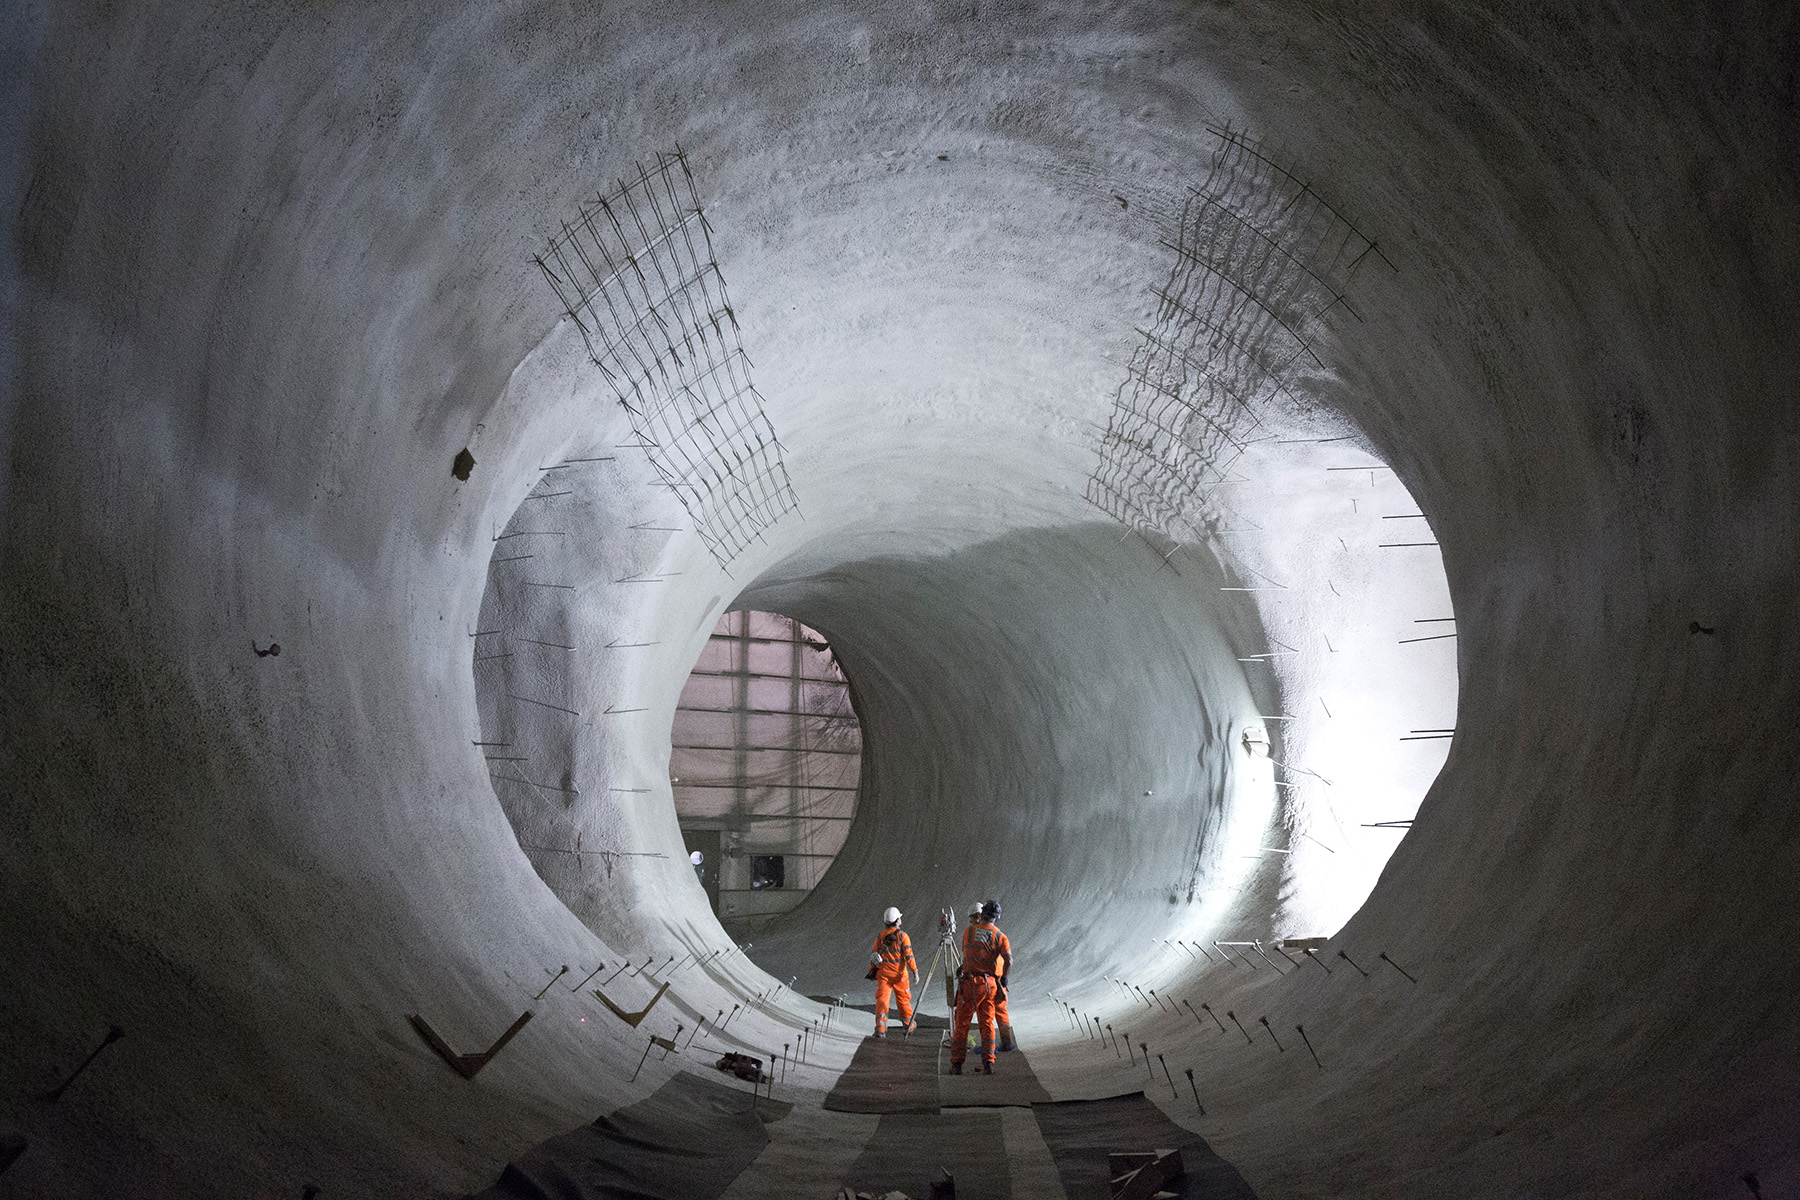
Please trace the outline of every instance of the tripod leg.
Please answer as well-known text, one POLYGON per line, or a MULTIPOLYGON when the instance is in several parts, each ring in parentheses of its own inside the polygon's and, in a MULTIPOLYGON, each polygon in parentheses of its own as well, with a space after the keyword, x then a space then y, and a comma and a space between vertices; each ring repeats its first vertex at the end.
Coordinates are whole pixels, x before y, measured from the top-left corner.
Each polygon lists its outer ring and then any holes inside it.
POLYGON ((944 946, 940 945, 929 965, 918 993, 920 1002, 929 994, 930 981, 936 971, 939 962, 943 955, 944 946))

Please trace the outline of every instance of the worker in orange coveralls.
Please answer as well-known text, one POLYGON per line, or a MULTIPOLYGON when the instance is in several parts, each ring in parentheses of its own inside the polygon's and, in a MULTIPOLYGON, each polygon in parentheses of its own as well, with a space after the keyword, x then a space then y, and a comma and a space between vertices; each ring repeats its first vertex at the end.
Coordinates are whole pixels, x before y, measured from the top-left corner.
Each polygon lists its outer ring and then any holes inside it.
POLYGON ((902 913, 891 905, 883 914, 885 927, 875 940, 871 952, 869 977, 876 981, 875 1013, 876 1017, 875 1037, 885 1039, 890 995, 897 1001, 902 1022, 909 1037, 916 1027, 911 996, 911 984, 918 981, 918 973, 909 938, 900 928, 902 913))
MULTIPOLYGON (((994 1006, 994 1016, 997 1032, 997 1049, 1001 1052, 1017 1050, 1017 1042, 1011 1025, 1007 1001, 1008 988, 1004 983, 998 988, 994 1006)), ((994 917, 999 916, 999 905, 997 901, 988 901, 992 905, 994 917)), ((1010 976, 1011 967, 1009 954, 1008 963, 1008 975, 1010 976)))
POLYGON ((967 1052, 967 1040, 972 1018, 980 1017, 983 1074, 992 1074, 995 1057, 995 1030, 994 1007, 996 999, 1004 998, 1012 957, 1009 940, 993 923, 999 913, 999 903, 991 900, 983 906, 979 919, 965 930, 962 945, 963 962, 958 971, 959 983, 951 1041, 951 1073, 960 1075, 967 1052))
MULTIPOLYGON (((1003 987, 997 991, 994 1007, 994 1015, 997 1031, 997 1048, 1000 1053, 1017 1049, 1016 1039, 1011 1026, 1007 1000, 1007 989, 1003 987)), ((985 905, 978 903, 969 916, 971 925, 979 920, 985 905)), ((994 912, 997 917, 999 910, 999 903, 990 901, 994 906, 994 912)))

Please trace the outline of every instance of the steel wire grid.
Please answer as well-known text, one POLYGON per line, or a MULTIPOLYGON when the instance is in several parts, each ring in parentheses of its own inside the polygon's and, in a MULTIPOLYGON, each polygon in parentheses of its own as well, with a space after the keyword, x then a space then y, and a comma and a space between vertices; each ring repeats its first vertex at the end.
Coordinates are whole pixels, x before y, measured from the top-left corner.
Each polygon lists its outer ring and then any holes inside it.
POLYGON ((1339 309, 1360 321, 1345 292, 1370 255, 1386 260, 1375 243, 1357 231, 1305 182, 1267 157, 1260 146, 1231 129, 1213 129, 1217 142, 1207 178, 1187 196, 1174 242, 1163 242, 1175 255, 1170 277, 1155 293, 1159 300, 1152 328, 1142 329, 1101 440, 1100 460, 1085 489, 1089 501, 1128 527, 1173 538, 1203 537, 1213 517, 1207 503, 1261 423, 1260 412, 1305 369, 1324 365, 1316 349, 1330 334, 1325 317, 1339 309))
POLYGON ((678 496, 705 545, 723 567, 797 504, 775 432, 757 392, 688 163, 679 147, 673 154, 659 154, 653 169, 638 163, 636 175, 581 208, 535 261, 584 340, 587 351, 627 412, 636 441, 661 479, 678 496))

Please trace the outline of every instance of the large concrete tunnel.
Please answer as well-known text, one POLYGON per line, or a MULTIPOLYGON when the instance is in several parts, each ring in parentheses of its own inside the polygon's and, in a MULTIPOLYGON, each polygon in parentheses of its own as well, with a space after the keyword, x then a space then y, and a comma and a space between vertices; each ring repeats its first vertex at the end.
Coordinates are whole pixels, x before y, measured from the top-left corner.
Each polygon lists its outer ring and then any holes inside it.
POLYGON ((825 1108, 873 1029, 864 964, 885 906, 900 906, 924 969, 940 913, 994 897, 1017 952, 1013 1023, 1046 1101, 919 1116, 926 1145, 989 1129, 1012 1196, 1080 1196, 1041 1110, 1135 1092, 1262 1197, 1800 1196, 1800 803, 1800 405, 1800 20, 1792 6, 1001 4, 658 4, 304 5, 11 3, 0 18, 6 173, 0 482, 0 1194, 25 1197, 462 1196, 489 1188, 535 1147, 699 1078, 748 1094, 712 1065, 729 1048, 782 1058, 746 1161, 699 1184, 658 1176, 630 1195, 824 1197, 859 1186, 889 1117, 825 1108), (670 724, 721 620, 754 611, 793 620, 842 666, 861 736, 852 818, 790 906, 726 921, 689 858, 670 724), (410 1015, 459 1053, 482 1051, 527 1011, 532 1019, 470 1079, 434 1051, 410 1015))

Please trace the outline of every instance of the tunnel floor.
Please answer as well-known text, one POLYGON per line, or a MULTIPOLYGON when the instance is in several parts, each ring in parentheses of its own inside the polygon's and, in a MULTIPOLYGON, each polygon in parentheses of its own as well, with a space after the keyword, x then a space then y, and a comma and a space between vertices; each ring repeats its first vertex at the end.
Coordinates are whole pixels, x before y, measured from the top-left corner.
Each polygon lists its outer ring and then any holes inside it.
POLYGON ((1107 1104, 1189 1131, 1267 1198, 1800 1197, 1800 955, 1800 681, 1800 4, 1218 3, 275 3, 10 1, 0 23, 0 587, 0 1194, 25 1198, 456 1197, 505 1183, 516 1194, 822 1198, 891 1181, 919 1197, 945 1146, 982 1145, 995 1195, 1080 1196, 1057 1121, 1090 1133, 1107 1104), (862 998, 867 949, 888 906, 912 915, 915 958, 945 906, 997 900, 1022 971, 1015 1023, 1045 1102, 954 1106, 935 1075, 919 1112, 837 1112, 824 1105, 875 1022, 805 994, 862 998), (788 673, 707 666, 726 738, 673 736, 685 686, 727 610, 779 614, 818 633, 842 668, 848 713, 793 706, 795 630, 763 644, 788 673), (756 728, 818 716, 862 726, 857 770, 811 777, 775 762, 756 728), (766 1114, 711 1065, 727 1049, 769 1057, 829 1020, 766 1114), (731 881, 694 872, 675 789, 713 794, 717 856, 731 881), (709 898, 744 875, 742 940, 709 898))
POLYGON ((1232 1165, 1215 1153, 1200 1134, 1179 1124, 1127 1078, 1102 1080, 1115 1094, 1060 1099, 1039 1080, 1026 1050, 1002 1053, 992 1075, 950 1075, 947 1032, 923 1028, 914 1037, 864 1038, 828 1092, 776 1085, 760 1097, 707 1071, 698 1059, 644 1100, 537 1146, 507 1165, 498 1182, 475 1200, 648 1197, 676 1200, 733 1200, 900 1193, 917 1199, 935 1195, 933 1181, 953 1180, 957 1200, 1080 1200, 1117 1195, 1113 1155, 1180 1150, 1182 1172, 1142 1194, 1184 1200, 1255 1200, 1255 1194, 1232 1165))

